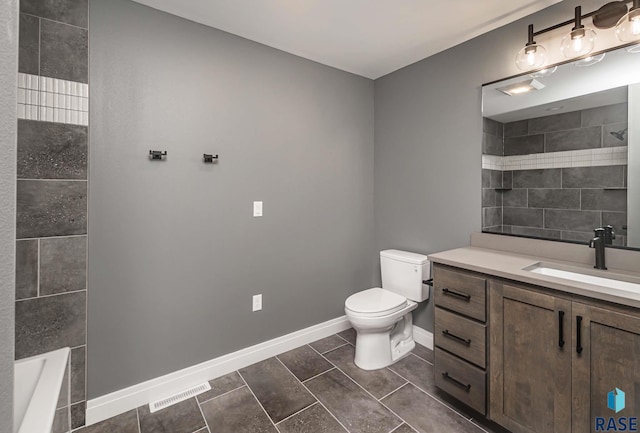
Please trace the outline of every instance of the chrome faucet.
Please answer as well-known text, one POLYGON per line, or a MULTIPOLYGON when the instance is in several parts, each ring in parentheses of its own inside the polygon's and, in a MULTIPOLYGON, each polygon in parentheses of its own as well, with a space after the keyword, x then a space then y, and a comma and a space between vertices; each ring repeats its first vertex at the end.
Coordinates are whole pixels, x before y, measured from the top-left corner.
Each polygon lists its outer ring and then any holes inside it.
POLYGON ((595 237, 589 242, 589 247, 595 249, 595 264, 594 268, 604 270, 608 269, 605 265, 605 242, 606 232, 605 228, 598 228, 594 230, 595 237))

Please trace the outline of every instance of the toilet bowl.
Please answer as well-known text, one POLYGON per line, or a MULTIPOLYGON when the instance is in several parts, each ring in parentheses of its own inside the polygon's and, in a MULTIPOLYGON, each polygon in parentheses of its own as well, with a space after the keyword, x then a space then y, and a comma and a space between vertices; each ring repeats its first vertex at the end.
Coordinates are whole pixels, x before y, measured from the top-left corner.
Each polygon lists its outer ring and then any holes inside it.
POLYGON ((373 370, 386 367, 408 355, 414 347, 412 311, 418 307, 417 301, 423 301, 429 297, 428 287, 422 283, 429 275, 429 263, 426 256, 397 250, 380 251, 383 288, 372 288, 351 295, 345 302, 345 313, 357 334, 354 363, 360 368, 366 370, 373 370))

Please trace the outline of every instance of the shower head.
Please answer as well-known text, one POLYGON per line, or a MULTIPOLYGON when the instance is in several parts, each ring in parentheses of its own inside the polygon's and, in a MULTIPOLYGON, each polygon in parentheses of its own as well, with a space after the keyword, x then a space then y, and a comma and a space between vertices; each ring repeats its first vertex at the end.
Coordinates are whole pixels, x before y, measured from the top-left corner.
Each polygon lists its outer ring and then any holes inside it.
POLYGON ((613 131, 609 133, 614 136, 616 138, 621 141, 624 141, 628 128, 625 128, 625 129, 618 131, 613 131))

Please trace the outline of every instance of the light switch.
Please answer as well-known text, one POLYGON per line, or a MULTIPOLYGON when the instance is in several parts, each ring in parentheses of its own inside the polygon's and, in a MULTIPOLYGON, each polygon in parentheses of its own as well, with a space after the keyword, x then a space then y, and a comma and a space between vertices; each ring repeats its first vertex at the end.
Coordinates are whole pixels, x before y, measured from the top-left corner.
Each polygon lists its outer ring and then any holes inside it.
POLYGON ((261 201, 254 201, 253 204, 253 216, 255 217, 259 217, 263 216, 263 202, 261 201))

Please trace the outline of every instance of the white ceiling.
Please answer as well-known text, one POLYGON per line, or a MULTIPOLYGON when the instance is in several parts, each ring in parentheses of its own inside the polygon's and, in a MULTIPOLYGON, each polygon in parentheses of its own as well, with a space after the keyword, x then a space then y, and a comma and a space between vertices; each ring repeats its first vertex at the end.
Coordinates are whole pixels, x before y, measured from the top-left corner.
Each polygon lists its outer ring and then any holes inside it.
POLYGON ((305 0, 134 0, 140 3, 197 22, 324 64, 372 79, 377 78, 556 3, 562 0, 305 0))

